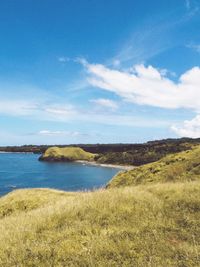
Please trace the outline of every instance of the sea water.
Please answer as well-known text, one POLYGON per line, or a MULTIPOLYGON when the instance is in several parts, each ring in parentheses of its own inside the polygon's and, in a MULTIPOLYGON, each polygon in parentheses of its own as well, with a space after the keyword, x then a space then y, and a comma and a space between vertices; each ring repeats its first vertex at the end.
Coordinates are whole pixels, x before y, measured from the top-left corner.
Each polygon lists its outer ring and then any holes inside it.
POLYGON ((116 168, 93 166, 81 163, 68 163, 58 162, 54 163, 38 161, 39 155, 35 154, 23 153, 0 153, 0 196, 1 196, 11 191, 16 189, 29 188, 50 188, 64 190, 69 191, 88 190, 92 190, 97 188, 104 187, 109 180, 120 170, 116 168))

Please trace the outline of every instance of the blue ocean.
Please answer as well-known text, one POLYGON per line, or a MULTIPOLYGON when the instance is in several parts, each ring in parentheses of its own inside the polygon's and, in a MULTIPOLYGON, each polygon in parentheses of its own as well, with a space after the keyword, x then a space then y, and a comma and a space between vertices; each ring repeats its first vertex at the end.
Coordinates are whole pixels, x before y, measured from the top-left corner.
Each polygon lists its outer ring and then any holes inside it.
POLYGON ((99 188, 104 186, 120 169, 114 168, 88 165, 80 163, 54 163, 42 162, 38 161, 39 155, 35 154, 17 153, 0 153, 0 196, 4 195, 13 190, 25 188, 50 188, 64 190, 68 191, 91 190, 99 188))

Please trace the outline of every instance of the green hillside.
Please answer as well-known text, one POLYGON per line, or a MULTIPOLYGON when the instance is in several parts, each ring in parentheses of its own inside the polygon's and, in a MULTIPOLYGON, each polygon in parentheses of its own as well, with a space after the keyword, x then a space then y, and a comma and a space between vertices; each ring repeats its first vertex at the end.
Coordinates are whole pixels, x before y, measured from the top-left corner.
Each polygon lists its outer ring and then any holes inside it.
POLYGON ((72 161, 81 160, 85 160, 89 161, 94 160, 95 154, 89 153, 78 147, 67 147, 63 148, 55 147, 50 147, 52 148, 48 148, 40 158, 40 160, 49 161, 72 161))
POLYGON ((162 159, 156 162, 144 165, 136 168, 130 171, 124 172, 119 173, 112 179, 108 185, 108 187, 125 186, 143 184, 162 182, 168 182, 187 181, 200 180, 200 146, 196 146, 191 150, 186 151, 166 156, 162 159))

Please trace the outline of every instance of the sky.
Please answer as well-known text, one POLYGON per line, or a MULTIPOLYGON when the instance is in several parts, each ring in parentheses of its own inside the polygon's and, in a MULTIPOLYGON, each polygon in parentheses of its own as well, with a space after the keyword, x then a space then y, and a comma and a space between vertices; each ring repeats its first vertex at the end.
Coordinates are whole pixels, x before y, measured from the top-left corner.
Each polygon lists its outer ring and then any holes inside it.
POLYGON ((190 137, 195 138, 200 137, 200 0, 58 0, 0 0, 0 145, 47 144, 104 143, 135 143, 167 138, 190 137))

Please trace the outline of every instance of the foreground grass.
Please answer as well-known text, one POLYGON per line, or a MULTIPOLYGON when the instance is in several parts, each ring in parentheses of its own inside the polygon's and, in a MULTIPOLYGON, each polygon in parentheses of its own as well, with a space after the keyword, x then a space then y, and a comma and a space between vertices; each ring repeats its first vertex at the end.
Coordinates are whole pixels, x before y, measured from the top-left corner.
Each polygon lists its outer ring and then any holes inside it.
POLYGON ((199 145, 190 150, 174 154, 169 155, 160 160, 156 162, 147 164, 126 172, 122 172, 116 175, 109 183, 107 187, 110 188, 114 187, 135 185, 156 183, 169 182, 179 182, 199 180, 200 182, 200 147, 199 145))
POLYGON ((37 266, 45 267, 50 266, 89 266, 93 267, 114 266, 141 266, 184 267, 199 266, 200 258, 200 182, 169 183, 132 187, 116 188, 85 193, 67 193, 59 191, 43 189, 15 191, 0 199, 0 266, 4 267, 11 266, 18 266, 22 267, 37 266))

